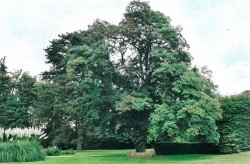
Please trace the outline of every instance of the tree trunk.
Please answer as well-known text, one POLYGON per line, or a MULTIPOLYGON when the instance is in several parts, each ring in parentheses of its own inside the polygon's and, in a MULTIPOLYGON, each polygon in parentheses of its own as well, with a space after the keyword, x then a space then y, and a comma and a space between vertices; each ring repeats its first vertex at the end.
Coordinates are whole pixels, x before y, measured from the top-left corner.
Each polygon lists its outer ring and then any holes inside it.
POLYGON ((77 146, 76 149, 78 150, 82 150, 82 145, 80 140, 78 138, 77 142, 77 146))
POLYGON ((145 152, 146 150, 147 139, 148 133, 148 127, 149 123, 148 122, 149 112, 145 111, 143 111, 143 117, 140 112, 137 112, 136 118, 137 117, 138 119, 139 117, 141 122, 134 127, 134 137, 133 135, 134 141, 133 139, 135 146, 136 152, 145 152))
POLYGON ((146 150, 146 140, 144 141, 140 140, 142 141, 138 143, 135 145, 136 152, 145 152, 146 150))
POLYGON ((147 135, 142 135, 144 133, 142 132, 138 135, 141 135, 141 136, 138 137, 135 143, 135 151, 139 153, 140 152, 145 152, 146 150, 147 139, 147 135))
POLYGON ((80 122, 80 118, 76 125, 77 129, 77 142, 76 149, 78 150, 82 150, 82 146, 83 136, 83 129, 81 129, 80 122))

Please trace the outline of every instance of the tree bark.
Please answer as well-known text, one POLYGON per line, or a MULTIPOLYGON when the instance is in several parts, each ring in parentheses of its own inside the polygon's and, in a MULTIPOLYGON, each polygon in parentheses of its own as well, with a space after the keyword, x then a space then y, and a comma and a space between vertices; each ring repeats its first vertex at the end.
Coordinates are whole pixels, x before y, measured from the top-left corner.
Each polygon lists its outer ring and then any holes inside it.
POLYGON ((78 138, 77 145, 76 149, 78 150, 82 150, 82 147, 81 142, 78 138))
POLYGON ((135 145, 136 151, 137 152, 145 152, 146 150, 146 141, 144 142, 145 141, 141 141, 141 142, 135 145))
POLYGON ((76 125, 77 129, 77 142, 76 149, 78 150, 82 150, 82 146, 83 134, 83 129, 81 129, 80 122, 80 118, 76 125))
POLYGON ((141 131, 140 136, 137 137, 137 141, 135 142, 135 146, 136 152, 145 152, 146 151, 147 137, 147 131, 141 131))

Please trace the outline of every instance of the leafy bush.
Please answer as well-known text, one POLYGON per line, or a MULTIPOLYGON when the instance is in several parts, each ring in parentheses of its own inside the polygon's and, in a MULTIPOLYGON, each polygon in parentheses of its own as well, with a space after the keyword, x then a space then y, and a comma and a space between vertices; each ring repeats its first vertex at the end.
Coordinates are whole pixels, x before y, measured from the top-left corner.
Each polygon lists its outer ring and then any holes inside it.
POLYGON ((220 138, 219 147, 221 152, 224 153, 233 153, 237 152, 250 150, 250 91, 246 91, 242 93, 241 94, 228 97, 223 97, 220 99, 221 105, 222 110, 223 108, 223 120, 219 122, 219 132, 221 137, 220 138))
POLYGON ((46 149, 45 150, 46 154, 49 156, 58 156, 63 155, 74 154, 77 152, 75 150, 71 149, 66 150, 62 150, 57 147, 50 147, 46 149))
POLYGON ((62 150, 57 147, 52 147, 45 149, 46 154, 49 156, 60 156, 62 154, 62 150))
POLYGON ((77 153, 76 152, 75 150, 71 149, 67 150, 64 150, 62 151, 62 155, 73 154, 77 153))
POLYGON ((36 141, 30 141, 26 140, 28 141, 24 141, 16 142, 18 141, 8 142, 0 142, 0 162, 23 162, 36 161, 45 160, 45 155, 43 147, 36 141))
POLYGON ((208 143, 155 143, 154 147, 157 155, 177 154, 214 154, 218 153, 218 148, 216 145, 208 143))

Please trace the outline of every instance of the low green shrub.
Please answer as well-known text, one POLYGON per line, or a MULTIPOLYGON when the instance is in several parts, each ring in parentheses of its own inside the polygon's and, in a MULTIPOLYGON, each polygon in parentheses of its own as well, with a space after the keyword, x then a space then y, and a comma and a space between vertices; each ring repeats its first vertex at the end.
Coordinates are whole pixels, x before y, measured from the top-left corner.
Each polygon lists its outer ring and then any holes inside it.
POLYGON ((67 150, 63 150, 62 152, 62 155, 75 154, 77 152, 75 150, 71 149, 67 150))
POLYGON ((177 154, 217 154, 218 152, 218 146, 214 145, 215 144, 203 143, 155 143, 154 146, 156 154, 159 155, 177 154))
POLYGON ((46 149, 45 150, 45 151, 48 157, 49 156, 58 156, 62 155, 62 150, 57 147, 50 147, 46 149))
POLYGON ((75 150, 71 149, 66 150, 62 150, 57 147, 50 147, 46 149, 45 150, 45 151, 48 157, 49 156, 58 156, 63 155, 74 154, 77 152, 75 150))
POLYGON ((0 142, 0 162, 25 162, 36 161, 45 160, 45 155, 43 147, 36 141, 32 141, 26 140, 28 141, 22 141, 4 142, 0 142))

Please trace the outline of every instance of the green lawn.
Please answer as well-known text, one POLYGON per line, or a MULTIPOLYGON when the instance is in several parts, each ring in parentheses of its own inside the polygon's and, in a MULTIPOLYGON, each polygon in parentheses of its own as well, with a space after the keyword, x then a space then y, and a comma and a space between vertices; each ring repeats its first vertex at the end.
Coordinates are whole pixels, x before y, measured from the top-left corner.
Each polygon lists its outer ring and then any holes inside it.
MULTIPOLYGON (((46 161, 34 162, 30 162, 27 164, 123 164, 127 163, 130 164, 153 164, 157 163, 162 164, 174 164, 178 163, 193 164, 250 164, 250 151, 237 154, 223 155, 200 155, 196 154, 192 155, 171 155, 157 156, 153 158, 128 158, 126 153, 133 150, 87 150, 83 151, 77 153, 73 155, 69 155, 53 157, 47 157, 46 161)), ((11 164, 24 164, 22 163, 8 163, 11 164)), ((3 164, 5 163, 0 163, 3 164)))

